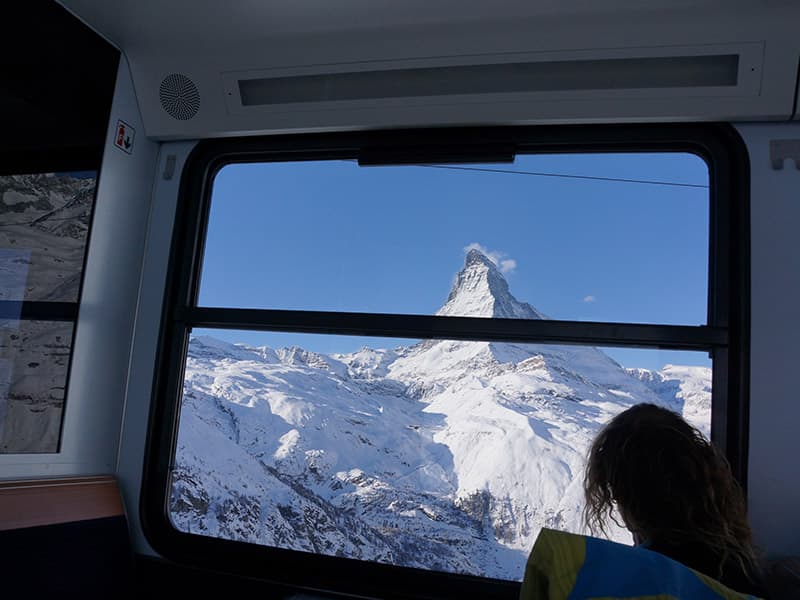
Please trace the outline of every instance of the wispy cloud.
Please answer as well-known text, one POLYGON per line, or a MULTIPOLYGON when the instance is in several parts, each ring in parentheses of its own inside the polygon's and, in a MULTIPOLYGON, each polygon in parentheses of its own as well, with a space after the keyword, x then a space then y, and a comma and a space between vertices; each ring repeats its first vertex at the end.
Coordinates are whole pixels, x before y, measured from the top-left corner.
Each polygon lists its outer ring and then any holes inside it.
POLYGON ((591 303, 596 302, 596 297, 592 295, 588 295, 583 298, 583 302, 586 303, 591 303))
POLYGON ((505 259, 500 261, 499 268, 503 273, 511 272, 515 269, 517 265, 516 260, 512 259, 505 259))
POLYGON ((515 259, 508 257, 507 253, 500 251, 490 250, 475 241, 464 248, 465 253, 474 249, 479 251, 489 258, 498 268, 501 272, 505 274, 513 272, 517 268, 517 263, 515 259))

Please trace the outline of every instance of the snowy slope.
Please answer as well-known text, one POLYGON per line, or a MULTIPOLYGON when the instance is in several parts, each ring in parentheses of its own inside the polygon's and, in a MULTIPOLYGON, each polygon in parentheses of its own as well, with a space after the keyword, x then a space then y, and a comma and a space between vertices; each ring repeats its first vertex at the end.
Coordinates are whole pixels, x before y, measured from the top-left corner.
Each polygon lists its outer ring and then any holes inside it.
MULTIPOLYGON (((689 367, 669 367, 660 372, 628 371, 600 351, 589 347, 425 340, 413 346, 324 356, 298 348, 256 348, 205 338, 192 338, 187 365, 171 504, 172 520, 181 530, 287 548, 507 579, 521 579, 527 555, 542 525, 581 532, 582 478, 587 447, 603 423, 635 402, 648 401, 685 411, 694 421, 707 423, 710 416, 710 371, 689 367)), ((545 318, 539 311, 511 296, 506 282, 490 259, 473 249, 439 314, 515 318, 545 318)), ((627 531, 613 531, 615 540, 630 541, 627 531)))
POLYGON ((649 387, 662 399, 662 403, 682 413, 685 419, 700 430, 706 437, 710 437, 710 404, 712 377, 712 370, 706 367, 666 365, 663 369, 657 372, 641 369, 626 369, 630 374, 643 382, 649 387))
POLYGON ((51 174, 0 176, 0 282, 0 300, 24 300, 77 301, 86 240, 95 190, 95 180, 91 178, 80 179, 51 174))

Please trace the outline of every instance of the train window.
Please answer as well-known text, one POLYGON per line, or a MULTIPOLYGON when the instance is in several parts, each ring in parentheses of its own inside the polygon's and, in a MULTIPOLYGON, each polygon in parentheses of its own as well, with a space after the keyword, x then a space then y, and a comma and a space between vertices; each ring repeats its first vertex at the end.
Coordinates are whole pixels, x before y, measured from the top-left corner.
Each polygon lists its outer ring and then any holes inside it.
MULTIPOLYGON (((521 580, 527 555, 542 526, 582 533, 582 476, 590 440, 606 421, 635 402, 651 402, 676 410, 706 433, 710 429, 712 372, 706 353, 630 350, 624 355, 633 367, 623 367, 604 350, 591 347, 443 340, 351 339, 344 336, 197 330, 189 341, 175 459, 172 469, 169 509, 173 525, 182 532, 335 556, 507 580, 521 580), (251 338, 249 344, 227 342, 219 338, 251 338)), ((631 544, 628 530, 614 528, 610 538, 631 544)))
MULTIPOLYGON (((146 532, 164 554, 318 588, 367 594, 391 588, 400 596, 455 597, 468 591, 491 597, 514 598, 530 547, 542 526, 582 532, 582 475, 588 443, 607 420, 634 403, 653 402, 680 412, 725 451, 742 483, 746 414, 746 272, 745 193, 737 174, 736 138, 726 127, 672 127, 451 131, 235 140, 202 143, 187 163, 171 261, 144 492, 146 532), (513 164, 486 161, 496 146, 514 148, 513 164), (377 145, 392 164, 361 167, 377 145)), ((628 532, 612 530, 611 539, 630 541, 628 532)))
POLYGON ((88 232, 94 202, 96 178, 95 172, 73 172, 0 176, 0 280, 0 307, 3 311, 0 320, 0 453, 50 453, 58 451, 73 336, 75 326, 88 232))
POLYGON ((221 169, 214 179, 198 302, 204 306, 509 317, 526 316, 503 313, 501 306, 477 311, 475 306, 442 302, 466 246, 482 249, 522 297, 533 302, 540 313, 561 319, 699 325, 707 320, 708 250, 708 167, 698 156, 686 153, 516 156, 512 165, 487 164, 362 167, 353 161, 287 162, 231 164, 221 169), (528 266, 527 276, 517 273, 516 265, 528 266))

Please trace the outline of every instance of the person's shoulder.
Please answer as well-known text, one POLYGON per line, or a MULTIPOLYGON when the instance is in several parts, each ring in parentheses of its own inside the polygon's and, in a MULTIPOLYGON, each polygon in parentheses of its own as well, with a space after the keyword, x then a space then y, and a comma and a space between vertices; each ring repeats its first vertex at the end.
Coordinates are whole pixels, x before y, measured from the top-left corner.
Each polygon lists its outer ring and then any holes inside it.
POLYGON ((763 575, 757 567, 746 571, 740 563, 734 558, 728 558, 721 566, 722 558, 714 551, 699 543, 674 544, 654 542, 648 545, 648 549, 658 552, 708 577, 716 580, 732 590, 762 598, 767 598, 763 575))

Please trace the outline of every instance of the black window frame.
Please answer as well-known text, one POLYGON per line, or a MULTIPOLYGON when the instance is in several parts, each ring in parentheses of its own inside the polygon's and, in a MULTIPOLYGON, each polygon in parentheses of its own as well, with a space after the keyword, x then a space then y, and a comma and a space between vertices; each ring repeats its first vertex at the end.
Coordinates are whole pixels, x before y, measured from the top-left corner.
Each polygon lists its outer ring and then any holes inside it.
POLYGON ((182 174, 162 313, 140 503, 143 530, 155 551, 173 561, 262 579, 290 587, 389 598, 516 598, 520 586, 515 582, 417 569, 256 545, 180 532, 170 524, 168 502, 190 328, 238 329, 393 337, 571 344, 709 351, 713 361, 712 440, 725 454, 740 485, 746 490, 749 407, 749 161, 745 146, 733 127, 724 123, 689 124, 669 123, 635 125, 483 127, 378 131, 354 133, 306 134, 203 140, 191 151, 182 174), (708 320, 705 326, 693 326, 571 321, 541 321, 347 312, 197 307, 197 301, 213 179, 220 169, 229 163, 356 159, 362 164, 415 164, 504 161, 517 153, 684 152, 699 155, 709 168, 709 251, 708 320))

